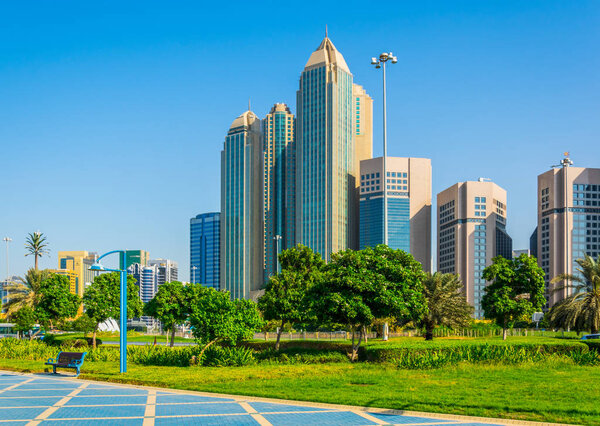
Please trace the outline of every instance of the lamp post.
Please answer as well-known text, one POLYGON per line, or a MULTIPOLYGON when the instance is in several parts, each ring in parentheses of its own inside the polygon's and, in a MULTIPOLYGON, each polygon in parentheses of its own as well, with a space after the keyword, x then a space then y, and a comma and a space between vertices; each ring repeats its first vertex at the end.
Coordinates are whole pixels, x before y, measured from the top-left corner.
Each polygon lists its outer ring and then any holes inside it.
POLYGON ((191 267, 192 271, 192 282, 193 284, 197 283, 195 281, 195 272, 197 268, 195 265, 191 267))
POLYGON ((387 122, 386 89, 386 64, 388 60, 393 64, 397 63, 397 57, 393 56, 392 52, 379 54, 379 58, 373 57, 371 63, 376 69, 383 68, 383 165, 384 211, 384 244, 388 246, 388 222, 387 218, 388 214, 387 185, 387 169, 386 165, 387 149, 387 122))
POLYGON ((275 235, 273 239, 275 240, 276 244, 276 265, 277 273, 281 272, 280 271, 280 265, 278 255, 279 257, 280 243, 282 236, 280 235, 275 235))
POLYGON ((9 265, 9 243, 12 242, 12 239, 8 237, 4 237, 2 241, 6 242, 6 268, 7 274, 6 278, 7 284, 10 280, 9 265))
POLYGON ((127 293, 126 250, 113 250, 115 251, 110 251, 97 258, 94 264, 89 269, 89 270, 98 272, 103 271, 120 273, 120 373, 126 373, 127 369, 127 293), (121 262, 123 269, 112 269, 106 268, 98 262, 104 257, 114 253, 119 253, 121 262))

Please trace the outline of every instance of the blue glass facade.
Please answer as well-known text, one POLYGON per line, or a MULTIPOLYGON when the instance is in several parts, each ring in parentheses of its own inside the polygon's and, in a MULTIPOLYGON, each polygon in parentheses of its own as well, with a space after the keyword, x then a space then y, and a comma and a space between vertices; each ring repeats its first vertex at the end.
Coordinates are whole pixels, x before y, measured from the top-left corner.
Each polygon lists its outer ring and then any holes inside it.
MULTIPOLYGON (((383 210, 384 206, 383 191, 360 197, 360 248, 373 247, 384 242, 384 231, 383 210)), ((392 248, 410 252, 410 202, 409 198, 394 198, 390 197, 388 192, 388 245, 392 248)))
POLYGON ((220 270, 220 213, 216 212, 200 214, 190 220, 190 282, 197 283, 219 290, 220 270))

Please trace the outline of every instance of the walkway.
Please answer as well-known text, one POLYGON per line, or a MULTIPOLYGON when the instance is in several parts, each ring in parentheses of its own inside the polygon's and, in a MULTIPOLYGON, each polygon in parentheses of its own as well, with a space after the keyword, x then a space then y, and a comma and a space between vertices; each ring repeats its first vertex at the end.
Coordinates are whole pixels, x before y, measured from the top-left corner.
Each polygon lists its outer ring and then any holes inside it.
POLYGON ((92 425, 105 426, 126 424, 143 426, 196 424, 209 425, 383 425, 413 425, 424 426, 477 425, 507 424, 500 421, 489 423, 480 419, 468 420, 464 417, 422 414, 395 413, 389 410, 366 409, 294 402, 283 403, 265 399, 193 392, 167 391, 155 388, 101 383, 45 374, 22 374, 0 371, 0 424, 43 425, 92 425))

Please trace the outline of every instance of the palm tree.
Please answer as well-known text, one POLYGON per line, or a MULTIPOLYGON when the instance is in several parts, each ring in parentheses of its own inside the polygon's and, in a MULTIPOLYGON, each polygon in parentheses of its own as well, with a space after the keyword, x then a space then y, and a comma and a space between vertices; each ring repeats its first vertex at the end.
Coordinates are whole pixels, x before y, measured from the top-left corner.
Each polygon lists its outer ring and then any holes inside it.
POLYGON ((572 294, 553 306, 548 315, 548 320, 552 326, 567 329, 573 329, 577 331, 590 330, 593 335, 600 330, 600 255, 597 260, 586 254, 584 258, 576 260, 578 274, 561 274, 552 279, 550 283, 555 284, 565 280, 567 284, 555 288, 553 292, 569 289, 573 290, 572 294))
POLYGON ((429 273, 423 282, 424 286, 424 294, 428 304, 428 312, 420 322, 420 325, 425 328, 425 340, 432 340, 434 328, 440 325, 451 327, 463 326, 468 325, 471 316, 473 312, 473 307, 468 304, 462 292, 463 285, 458 276, 453 274, 445 274, 437 272, 433 274, 429 273))
POLYGON ((38 270, 38 258, 48 253, 47 246, 46 238, 43 233, 37 231, 33 233, 29 233, 25 243, 25 247, 28 253, 24 256, 34 255, 35 261, 35 270, 38 270))
POLYGON ((32 268, 26 273, 25 278, 19 278, 17 282, 13 282, 6 286, 5 289, 7 293, 7 300, 4 306, 7 316, 10 316, 22 308, 28 306, 26 307, 34 308, 40 296, 40 290, 42 282, 49 277, 49 272, 45 270, 41 271, 32 268))

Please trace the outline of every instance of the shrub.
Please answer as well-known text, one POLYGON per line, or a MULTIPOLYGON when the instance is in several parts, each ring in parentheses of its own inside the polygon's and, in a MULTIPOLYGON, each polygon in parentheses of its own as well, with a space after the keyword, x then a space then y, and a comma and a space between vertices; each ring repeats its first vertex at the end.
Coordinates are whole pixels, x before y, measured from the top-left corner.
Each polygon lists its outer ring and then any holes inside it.
POLYGON ((228 347, 212 346, 207 348, 203 355, 201 362, 203 366, 216 366, 220 367, 231 366, 241 366, 251 364, 255 362, 255 358, 251 349, 243 347, 228 347))
POLYGON ((271 363, 292 364, 319 364, 341 362, 350 362, 345 350, 328 350, 309 348, 285 348, 275 351, 272 347, 256 354, 256 358, 262 363, 271 364, 271 363))

